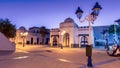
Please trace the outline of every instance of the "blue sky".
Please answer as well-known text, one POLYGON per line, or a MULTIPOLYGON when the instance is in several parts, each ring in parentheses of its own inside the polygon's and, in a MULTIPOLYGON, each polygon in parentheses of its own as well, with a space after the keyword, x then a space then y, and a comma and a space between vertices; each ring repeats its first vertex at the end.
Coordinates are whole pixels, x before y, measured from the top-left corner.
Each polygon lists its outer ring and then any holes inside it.
POLYGON ((6 18, 10 19, 10 20, 14 25, 15 23, 18 29, 21 26, 25 26, 27 28, 34 26, 40 27, 41 26, 46 26, 48 28, 57 28, 59 27, 59 23, 64 21, 67 17, 69 17, 73 18, 76 23, 80 26, 85 26, 89 24, 86 22, 82 23, 81 24, 74 13, 79 5, 83 11, 84 11, 82 19, 90 12, 93 7, 96 1, 101 5, 103 9, 101 10, 100 14, 97 19, 93 25, 94 26, 104 25, 108 25, 113 24, 115 20, 120 18, 120 7, 119 9, 120 4, 120 0, 0 0, 0 18, 6 18))

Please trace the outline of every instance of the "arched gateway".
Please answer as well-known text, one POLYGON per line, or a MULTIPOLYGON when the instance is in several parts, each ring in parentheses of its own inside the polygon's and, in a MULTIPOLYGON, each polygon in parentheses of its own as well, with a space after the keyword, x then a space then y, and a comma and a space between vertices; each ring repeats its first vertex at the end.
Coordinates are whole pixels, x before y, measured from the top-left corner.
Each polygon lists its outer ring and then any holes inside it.
POLYGON ((65 33, 63 37, 63 46, 68 47, 69 47, 69 34, 67 33, 65 33))

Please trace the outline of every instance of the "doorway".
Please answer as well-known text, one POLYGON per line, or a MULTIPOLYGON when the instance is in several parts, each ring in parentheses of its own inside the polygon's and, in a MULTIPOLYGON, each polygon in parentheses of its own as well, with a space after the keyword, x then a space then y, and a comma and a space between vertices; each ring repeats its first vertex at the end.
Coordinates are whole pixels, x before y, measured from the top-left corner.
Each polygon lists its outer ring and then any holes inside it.
POLYGON ((39 44, 39 38, 37 38, 37 44, 39 44))
POLYGON ((53 46, 57 46, 57 37, 55 35, 53 38, 53 46))
POLYGON ((82 36, 81 39, 81 43, 80 41, 81 47, 86 47, 87 44, 88 46, 88 38, 86 36, 82 36))
POLYGON ((63 46, 68 47, 69 47, 69 34, 67 33, 65 33, 63 37, 63 46))
POLYGON ((31 38, 31 44, 33 44, 33 38, 31 38))

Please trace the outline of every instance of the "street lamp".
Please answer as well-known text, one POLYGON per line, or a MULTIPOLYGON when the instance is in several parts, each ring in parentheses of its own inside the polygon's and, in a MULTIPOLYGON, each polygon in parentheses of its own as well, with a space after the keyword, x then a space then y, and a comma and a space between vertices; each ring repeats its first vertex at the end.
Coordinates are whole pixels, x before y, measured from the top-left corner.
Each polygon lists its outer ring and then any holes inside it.
POLYGON ((23 48, 25 45, 25 39, 28 34, 28 32, 21 32, 20 35, 21 33, 21 38, 23 38, 23 48))
MULTIPOLYGON (((89 33, 88 40, 88 45, 86 45, 86 56, 88 57, 88 61, 87 66, 89 67, 93 67, 92 62, 91 55, 92 57, 92 49, 91 36, 91 23, 93 23, 96 19, 99 14, 100 10, 102 9, 98 2, 96 2, 96 3, 92 9, 93 12, 88 14, 89 15, 86 15, 83 21, 79 21, 81 22, 88 21, 88 27, 89 25, 88 30, 88 35, 89 33)), ((83 12, 80 8, 79 6, 75 13, 78 19, 80 20, 82 16, 83 12)))

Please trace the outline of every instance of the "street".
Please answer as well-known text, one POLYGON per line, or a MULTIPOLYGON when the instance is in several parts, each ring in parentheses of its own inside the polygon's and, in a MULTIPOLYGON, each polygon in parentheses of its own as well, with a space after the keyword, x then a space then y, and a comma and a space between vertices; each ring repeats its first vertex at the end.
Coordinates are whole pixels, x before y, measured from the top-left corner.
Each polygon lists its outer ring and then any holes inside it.
MULTIPOLYGON (((6 54, 8 53, 2 55, 2 52, 0 55, 0 68, 87 68, 86 63, 87 65, 87 58, 85 54, 85 48, 64 48, 62 49, 58 47, 51 47, 40 45, 33 45, 35 46, 31 45, 32 46, 28 45, 24 47, 23 47, 19 45, 17 46, 16 47, 16 52, 11 54, 6 54)), ((94 67, 92 68, 107 68, 105 67, 112 68, 119 68, 120 66, 120 57, 111 57, 106 54, 105 50, 95 49, 93 49, 92 59, 93 65, 94 67)))

